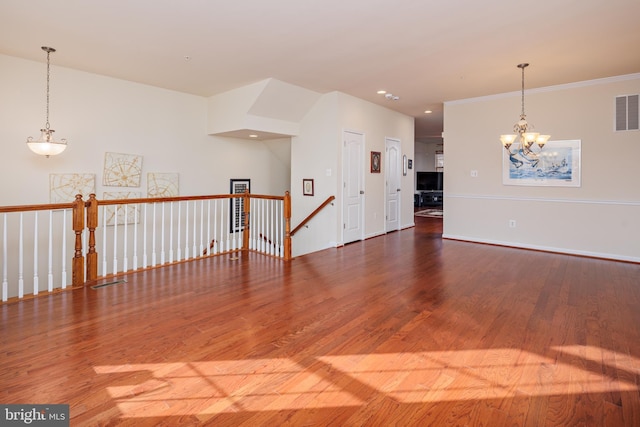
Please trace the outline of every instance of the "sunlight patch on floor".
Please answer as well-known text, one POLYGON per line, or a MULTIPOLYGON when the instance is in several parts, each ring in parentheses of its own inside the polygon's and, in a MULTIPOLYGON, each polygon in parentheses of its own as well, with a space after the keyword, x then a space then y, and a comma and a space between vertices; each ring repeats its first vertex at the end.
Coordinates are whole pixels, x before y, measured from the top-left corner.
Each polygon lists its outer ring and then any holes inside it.
POLYGON ((596 347, 574 345, 554 347, 546 351, 547 357, 517 349, 490 349, 480 350, 325 356, 299 361, 288 359, 258 359, 95 366, 95 373, 112 377, 100 379, 112 384, 106 388, 124 417, 146 416, 162 416, 166 413, 187 415, 196 414, 203 419, 219 413, 246 411, 273 411, 289 409, 360 406, 377 394, 382 394, 399 402, 406 403, 507 398, 522 394, 535 396, 574 393, 599 393, 613 391, 630 391, 639 389, 631 379, 640 373, 640 359, 596 347), (605 371, 619 372, 614 378, 603 374, 602 365, 610 365, 605 371), (619 373, 621 364, 626 371, 619 373))

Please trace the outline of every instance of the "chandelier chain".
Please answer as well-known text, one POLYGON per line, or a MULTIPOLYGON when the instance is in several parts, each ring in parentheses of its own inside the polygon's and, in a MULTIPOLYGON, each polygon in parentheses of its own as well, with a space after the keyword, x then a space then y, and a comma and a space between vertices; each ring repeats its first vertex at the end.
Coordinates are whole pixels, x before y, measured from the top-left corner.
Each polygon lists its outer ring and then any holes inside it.
POLYGON ((50 129, 49 116, 49 106, 50 98, 49 94, 50 90, 50 54, 51 50, 47 48, 46 53, 47 51, 47 68, 46 91, 46 122, 45 127, 48 131, 50 129))
POLYGON ((523 119, 526 117, 525 114, 525 109, 524 90, 524 70, 526 66, 522 66, 521 68, 522 72, 522 76, 521 85, 522 88, 521 93, 521 119, 523 119))

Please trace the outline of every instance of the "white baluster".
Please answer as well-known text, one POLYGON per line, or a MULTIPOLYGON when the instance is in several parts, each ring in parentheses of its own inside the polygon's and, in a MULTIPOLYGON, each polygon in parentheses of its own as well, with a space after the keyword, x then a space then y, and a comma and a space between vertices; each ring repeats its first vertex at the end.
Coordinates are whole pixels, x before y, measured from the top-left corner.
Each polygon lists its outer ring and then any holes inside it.
POLYGON ((103 246, 102 251, 103 257, 103 261, 102 276, 106 276, 108 271, 107 256, 107 226, 106 228, 107 220, 107 206, 103 204, 103 246))
POLYGON ((252 221, 253 225, 252 234, 253 237, 252 242, 253 242, 252 247, 254 250, 259 251, 262 230, 261 229, 261 214, 262 216, 261 210, 260 199, 254 199, 254 205, 253 209, 256 213, 252 214, 254 220, 252 221))
POLYGON ((268 254, 273 254, 273 213, 272 211, 273 207, 272 200, 265 200, 267 208, 266 211, 267 215, 266 220, 266 227, 267 233, 264 235, 269 239, 265 241, 266 248, 268 254))
POLYGON ((178 231, 177 236, 177 261, 179 261, 182 259, 181 256, 181 229, 180 225, 181 219, 181 207, 182 203, 178 201, 178 216, 177 227, 178 231))
POLYGON ((231 224, 231 223, 234 219, 233 202, 234 198, 229 198, 229 221, 227 221, 227 250, 232 249, 231 247, 231 243, 230 239, 234 236, 231 236, 232 228, 233 226, 235 229, 235 224, 231 224))
POLYGON ((186 205, 185 224, 185 254, 184 259, 187 260, 189 259, 189 203, 190 202, 186 201, 186 205))
POLYGON ((195 199, 193 202, 193 242, 192 253, 192 257, 195 258, 197 257, 197 246, 196 248, 197 242, 196 228, 197 226, 197 215, 196 217, 197 209, 197 202, 195 199))
POLYGON ((165 229, 166 225, 165 220, 165 202, 162 202, 161 219, 161 264, 165 264, 165 229))
POLYGON ((124 204, 126 205, 122 205, 124 210, 124 233, 123 242, 124 246, 123 251, 123 272, 127 272, 128 268, 128 253, 127 249, 128 245, 128 209, 130 205, 124 204))
POLYGON ((267 200, 268 210, 267 208, 268 217, 266 222, 268 231, 268 241, 266 242, 267 248, 267 253, 273 255, 273 241, 274 237, 273 228, 273 200, 267 200))
POLYGON ((266 200, 264 199, 260 199, 261 211, 261 216, 260 220, 261 226, 261 234, 259 252, 264 253, 266 252, 267 241, 268 237, 267 209, 266 200))
POLYGON ((248 245, 249 245, 248 249, 253 249, 254 232, 256 232, 255 225, 256 211, 254 199, 249 197, 250 214, 249 218, 247 222, 249 226, 249 240, 248 245))
POLYGON ((222 252, 226 249, 225 244, 224 223, 225 225, 225 206, 226 200, 222 199, 218 199, 218 204, 220 208, 220 226, 219 230, 218 249, 218 253, 222 252))
POLYGON ((274 248, 276 236, 275 235, 275 227, 274 220, 275 222, 274 204, 275 200, 268 200, 269 210, 269 217, 270 219, 268 223, 269 235, 269 243, 268 241, 269 254, 274 255, 274 248))
POLYGON ((261 230, 259 225, 260 215, 260 210, 259 199, 251 199, 252 203, 251 234, 251 249, 258 250, 261 230))
POLYGON ((23 256, 24 256, 23 252, 24 248, 23 235, 23 212, 20 212, 19 231, 19 247, 18 280, 18 297, 21 299, 24 295, 24 284, 23 271, 24 261, 23 256))
POLYGON ((213 254, 219 252, 219 249, 220 245, 218 244, 217 231, 217 215, 219 200, 215 199, 217 200, 214 200, 214 210, 213 219, 214 223, 212 240, 213 246, 211 249, 211 253, 213 254))
POLYGON ((134 212, 134 231, 133 236, 134 240, 133 247, 133 254, 132 261, 133 263, 132 268, 134 271, 138 269, 138 233, 137 228, 138 230, 139 212, 138 214, 139 208, 139 204, 133 204, 134 212))
POLYGON ((157 231, 156 233, 157 228, 156 219, 156 203, 154 202, 152 206, 152 260, 151 265, 153 266, 157 265, 156 258, 156 237, 157 231))
POLYGON ((48 245, 48 272, 47 281, 48 283, 47 288, 49 292, 53 292, 53 211, 49 209, 49 222, 48 245))
POLYGON ((211 230, 210 226, 211 216, 211 199, 207 199, 207 237, 206 242, 207 254, 211 254, 211 230))
POLYGON ((8 282, 7 273, 8 268, 7 255, 7 213, 4 213, 3 218, 3 249, 2 266, 3 270, 2 291, 2 301, 5 302, 8 300, 8 282))
POLYGON ((112 205, 115 207, 114 212, 114 218, 113 241, 113 274, 117 274, 118 270, 117 249, 117 237, 118 219, 118 215, 119 205, 112 205))
POLYGON ((278 207, 278 213, 276 221, 276 224, 280 224, 277 231, 278 247, 277 253, 279 257, 283 255, 282 249, 283 251, 282 246, 284 238, 284 216, 283 212, 284 202, 279 200, 277 205, 278 207))
POLYGON ((170 231, 169 252, 169 262, 172 263, 173 261, 173 231, 174 227, 173 216, 173 202, 174 201, 170 202, 170 231))
POLYGON ((66 265, 66 216, 67 210, 63 208, 62 235, 62 255, 61 260, 62 258, 61 273, 61 283, 62 289, 65 289, 67 284, 66 265))
POLYGON ((260 214, 258 219, 259 225, 259 231, 258 246, 257 250, 261 253, 264 253, 266 245, 266 241, 268 232, 268 224, 266 223, 267 207, 265 199, 258 199, 259 209, 260 214))
POLYGON ((148 216, 147 213, 148 204, 146 203, 144 204, 143 223, 143 263, 142 268, 146 268, 148 264, 147 251, 147 220, 148 216))
POLYGON ((200 244, 199 251, 196 256, 202 256, 204 248, 203 240, 204 238, 203 234, 204 228, 204 200, 201 200, 200 203, 200 244))
POLYGON ((267 215, 266 224, 267 233, 264 235, 269 239, 265 243, 266 245, 267 253, 273 255, 273 237, 274 239, 273 230, 273 205, 272 200, 266 200, 267 209, 266 210, 267 215))
POLYGON ((33 295, 38 295, 39 289, 38 266, 38 211, 34 211, 34 239, 33 246, 34 250, 33 255, 33 272, 34 276, 33 281, 33 295))

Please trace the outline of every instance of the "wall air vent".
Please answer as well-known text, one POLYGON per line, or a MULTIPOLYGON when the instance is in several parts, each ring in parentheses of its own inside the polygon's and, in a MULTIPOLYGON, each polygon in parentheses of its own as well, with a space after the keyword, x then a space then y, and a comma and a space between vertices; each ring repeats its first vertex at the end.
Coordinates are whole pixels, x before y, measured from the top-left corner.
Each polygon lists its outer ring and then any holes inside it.
POLYGON ((634 95, 617 96, 615 99, 615 131, 639 130, 640 115, 639 102, 640 95, 634 95))

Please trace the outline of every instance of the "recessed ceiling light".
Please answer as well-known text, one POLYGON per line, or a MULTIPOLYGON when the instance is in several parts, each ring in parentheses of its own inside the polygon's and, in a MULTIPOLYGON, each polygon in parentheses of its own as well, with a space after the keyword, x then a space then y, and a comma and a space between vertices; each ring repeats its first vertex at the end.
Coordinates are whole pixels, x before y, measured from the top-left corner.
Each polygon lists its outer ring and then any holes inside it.
POLYGON ((432 110, 425 110, 424 113, 427 114, 431 114, 432 112, 432 110))
POLYGON ((384 94, 387 92, 384 90, 381 90, 377 91, 377 94, 384 94))
POLYGON ((252 138, 258 138, 258 135, 256 134, 250 134, 249 137, 252 138))

